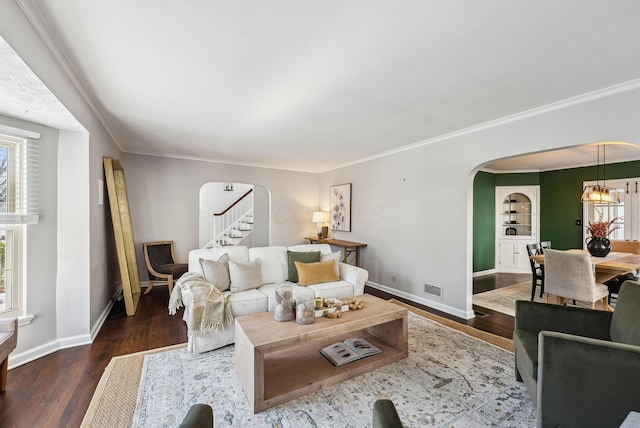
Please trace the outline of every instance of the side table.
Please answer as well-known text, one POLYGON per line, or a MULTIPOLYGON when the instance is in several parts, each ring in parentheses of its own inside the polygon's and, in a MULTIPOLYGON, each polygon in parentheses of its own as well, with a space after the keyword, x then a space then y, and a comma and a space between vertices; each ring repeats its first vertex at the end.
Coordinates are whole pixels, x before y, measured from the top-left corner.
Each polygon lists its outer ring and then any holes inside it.
POLYGON ((359 258, 360 249, 366 247, 368 244, 329 238, 325 239, 321 239, 309 237, 304 238, 308 240, 312 243, 325 243, 334 246, 340 247, 344 249, 343 263, 348 263, 348 258, 351 253, 354 253, 355 257, 355 265, 359 267, 360 256, 359 258))

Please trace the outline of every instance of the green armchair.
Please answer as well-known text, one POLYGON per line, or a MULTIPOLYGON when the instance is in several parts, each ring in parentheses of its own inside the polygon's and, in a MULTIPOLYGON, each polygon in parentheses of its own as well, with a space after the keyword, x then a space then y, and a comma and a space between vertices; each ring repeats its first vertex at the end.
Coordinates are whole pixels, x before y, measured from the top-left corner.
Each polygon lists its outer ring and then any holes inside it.
POLYGON ((621 287, 615 311, 610 312, 533 302, 521 300, 516 302, 515 329, 513 337, 515 346, 515 376, 518 381, 523 381, 537 411, 537 427, 618 427, 630 411, 640 409, 640 295, 640 282, 626 281, 621 287))

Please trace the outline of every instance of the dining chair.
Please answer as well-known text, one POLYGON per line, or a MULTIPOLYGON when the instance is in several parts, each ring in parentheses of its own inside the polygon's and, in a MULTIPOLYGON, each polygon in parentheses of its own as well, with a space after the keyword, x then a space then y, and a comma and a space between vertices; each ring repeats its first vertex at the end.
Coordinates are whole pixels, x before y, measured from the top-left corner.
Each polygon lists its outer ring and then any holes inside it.
POLYGON ((551 241, 544 241, 539 243, 542 253, 547 249, 553 248, 551 246, 551 241))
POLYGON ((544 274, 545 291, 544 298, 546 304, 549 300, 549 296, 555 296, 560 304, 564 304, 566 299, 589 303, 592 309, 595 309, 595 302, 602 301, 604 310, 611 310, 608 303, 609 290, 604 284, 596 283, 594 270, 589 253, 586 251, 572 252, 547 249, 544 254, 545 261, 544 274))
POLYGON ((540 243, 535 243, 526 245, 527 251, 529 256, 529 260, 532 272, 532 282, 531 301, 534 301, 536 288, 539 283, 540 286, 540 297, 542 297, 544 292, 544 266, 534 261, 531 257, 532 256, 543 254, 542 247, 540 243))
MULTIPOLYGON (((604 282, 604 284, 609 288, 609 299, 610 301, 618 296, 621 284, 627 280, 632 280, 636 281, 640 280, 640 272, 629 272, 623 275, 618 275, 604 282)), ((616 240, 611 239, 610 242, 612 252, 617 252, 639 254, 640 256, 640 241, 616 240)))

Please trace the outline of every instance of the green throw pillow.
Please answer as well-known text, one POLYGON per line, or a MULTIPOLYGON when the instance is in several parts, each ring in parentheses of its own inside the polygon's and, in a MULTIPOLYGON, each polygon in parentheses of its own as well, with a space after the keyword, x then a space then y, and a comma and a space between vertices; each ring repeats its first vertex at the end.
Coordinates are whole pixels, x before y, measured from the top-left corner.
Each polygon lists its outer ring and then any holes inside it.
POLYGON ((288 280, 291 282, 298 283, 298 275, 296 267, 294 262, 297 261, 304 263, 314 263, 320 261, 320 251, 306 252, 299 252, 287 251, 288 261, 288 280))

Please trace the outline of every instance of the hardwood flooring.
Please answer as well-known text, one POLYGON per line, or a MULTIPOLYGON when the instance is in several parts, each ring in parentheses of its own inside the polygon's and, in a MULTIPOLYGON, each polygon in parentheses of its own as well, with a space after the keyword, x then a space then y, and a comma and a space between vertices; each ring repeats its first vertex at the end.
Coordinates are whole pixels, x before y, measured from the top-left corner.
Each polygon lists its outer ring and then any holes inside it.
MULTIPOLYGON (((123 305, 117 304, 92 344, 59 351, 9 371, 6 392, 0 394, 0 426, 4 428, 14 427, 18 428, 79 427, 104 369, 112 357, 186 342, 186 327, 182 319, 182 310, 174 316, 167 315, 168 295, 165 287, 154 287, 150 293, 142 296, 136 315, 132 317, 125 317, 123 305)), ((463 320, 418 304, 366 287, 366 292, 384 298, 393 298, 404 301, 420 308, 474 327, 510 338, 513 330, 513 317, 483 309, 477 312, 477 316, 471 320, 463 320)), ((483 287, 503 287, 515 279, 483 277, 480 281, 483 287)))

